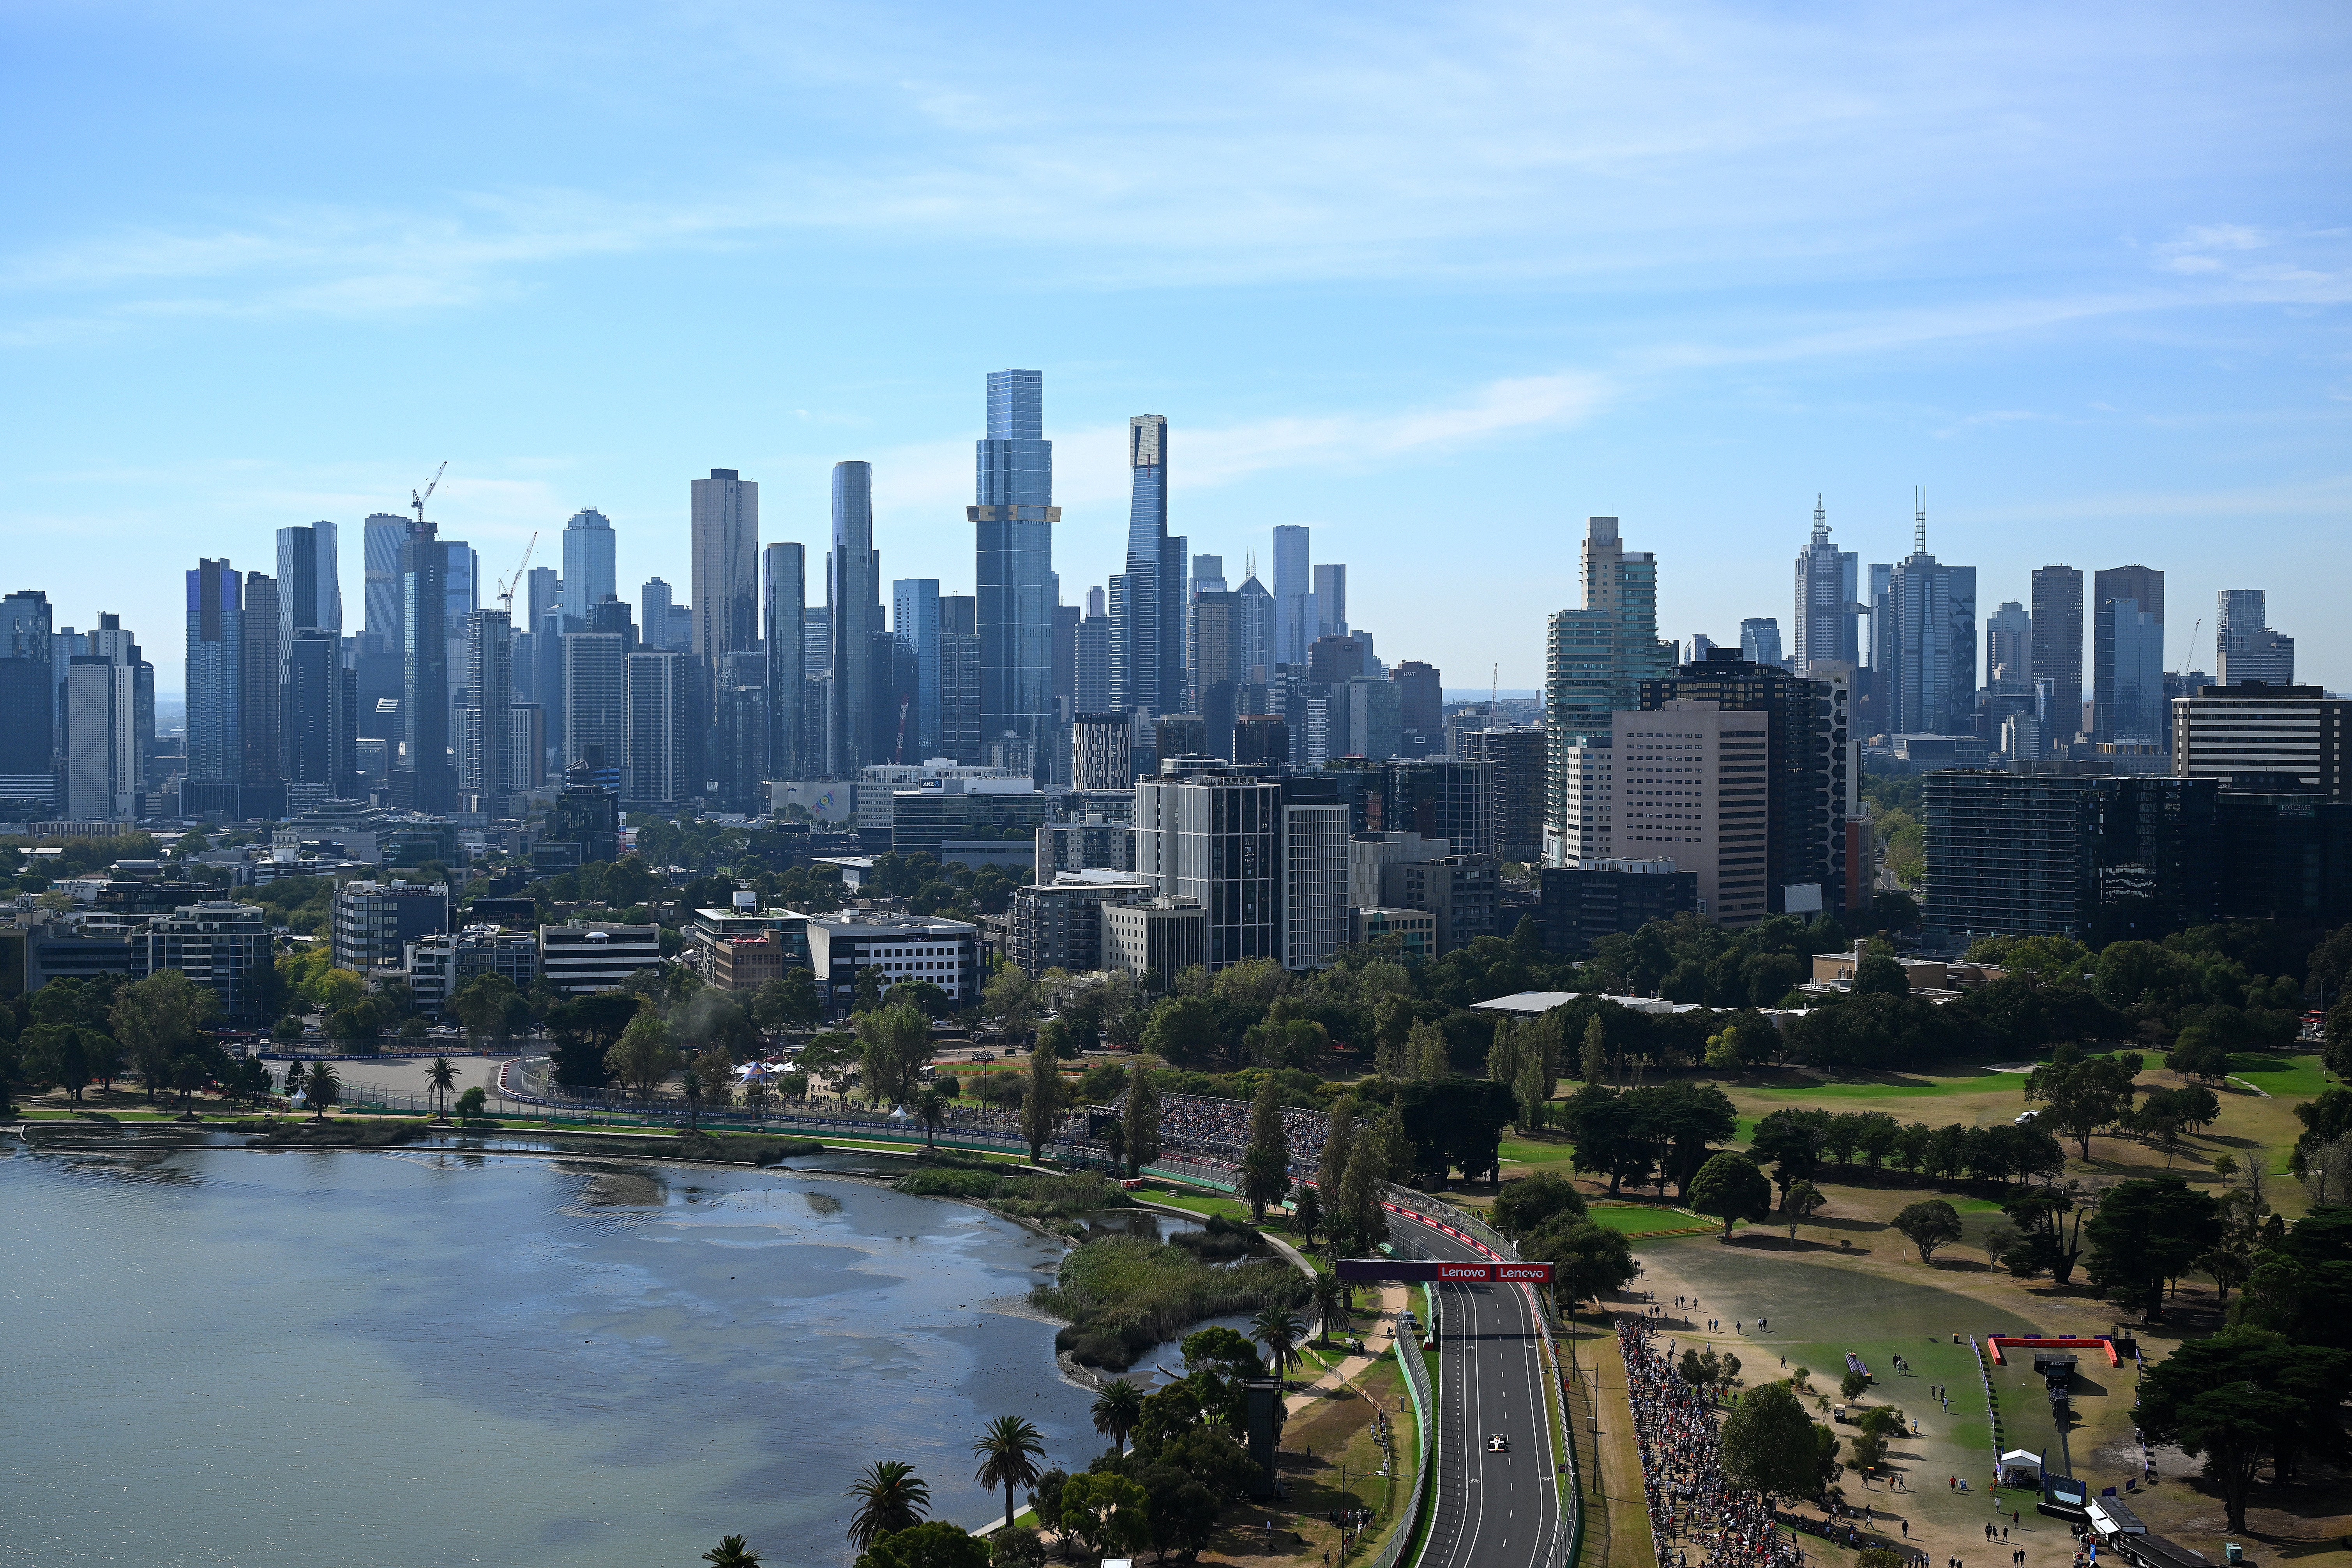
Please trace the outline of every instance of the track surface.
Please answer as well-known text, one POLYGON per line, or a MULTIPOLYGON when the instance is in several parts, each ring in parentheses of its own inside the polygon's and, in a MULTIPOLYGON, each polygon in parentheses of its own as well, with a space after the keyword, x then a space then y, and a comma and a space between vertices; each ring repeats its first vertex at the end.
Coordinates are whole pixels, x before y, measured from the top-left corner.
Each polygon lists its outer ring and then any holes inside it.
MULTIPOLYGON (((1546 1404, 1539 1332, 1529 1289, 1509 1284, 1445 1284, 1440 1289, 1438 1420, 1434 1456, 1436 1479, 1430 1531, 1420 1568, 1551 1568, 1567 1550, 1555 1472, 1559 1458, 1546 1404), (1509 1452, 1489 1453, 1486 1442, 1495 1434, 1508 1439, 1509 1452)), ((1391 1231, 1398 1250, 1442 1259, 1476 1259, 1488 1256, 1450 1235, 1396 1215, 1391 1231)))

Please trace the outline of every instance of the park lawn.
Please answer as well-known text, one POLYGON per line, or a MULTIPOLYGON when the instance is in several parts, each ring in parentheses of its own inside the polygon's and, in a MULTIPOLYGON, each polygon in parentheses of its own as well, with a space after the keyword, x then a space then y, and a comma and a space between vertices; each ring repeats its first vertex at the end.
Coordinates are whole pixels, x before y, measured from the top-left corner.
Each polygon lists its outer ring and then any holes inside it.
POLYGON ((1664 1206, 1609 1205, 1591 1206, 1587 1214, 1595 1223, 1633 1239, 1719 1231, 1719 1223, 1664 1206))
POLYGON ((1749 1086, 1748 1091, 1761 1095, 1801 1098, 1806 1100, 1905 1100, 2001 1090, 2015 1096, 2025 1075, 1979 1070, 1957 1076, 1889 1074, 1874 1079, 1846 1081, 1801 1081, 1749 1086))
POLYGON ((2314 1100, 2335 1083, 2322 1064, 2324 1059, 2316 1054, 2284 1056, 2265 1053, 2233 1053, 2231 1058, 2231 1074, 2277 1098, 2292 1100, 2314 1100))

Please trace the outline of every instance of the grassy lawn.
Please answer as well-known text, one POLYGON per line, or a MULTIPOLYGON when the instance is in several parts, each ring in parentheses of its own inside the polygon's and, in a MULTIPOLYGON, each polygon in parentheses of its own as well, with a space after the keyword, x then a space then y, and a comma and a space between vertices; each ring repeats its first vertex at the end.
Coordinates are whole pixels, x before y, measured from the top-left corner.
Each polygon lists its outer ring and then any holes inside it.
POLYGON ((1668 1207, 1643 1205, 1595 1205, 1588 1213, 1594 1222, 1633 1238, 1704 1233, 1720 1228, 1717 1223, 1691 1215, 1668 1207))
POLYGON ((1796 1081, 1744 1086, 1749 1093, 1840 1102, 1839 1109, 1867 1109, 1843 1103, 1849 1101, 1904 1100, 1991 1091, 2018 1095, 2023 1075, 1979 1071, 1954 1077, 1887 1074, 1859 1081, 1832 1082, 1796 1081))
POLYGON ((2319 1055, 2276 1056, 2264 1053, 2234 1053, 2231 1059, 2231 1073, 2275 1097, 2294 1100, 2314 1099, 2335 1083, 2323 1067, 2319 1055))

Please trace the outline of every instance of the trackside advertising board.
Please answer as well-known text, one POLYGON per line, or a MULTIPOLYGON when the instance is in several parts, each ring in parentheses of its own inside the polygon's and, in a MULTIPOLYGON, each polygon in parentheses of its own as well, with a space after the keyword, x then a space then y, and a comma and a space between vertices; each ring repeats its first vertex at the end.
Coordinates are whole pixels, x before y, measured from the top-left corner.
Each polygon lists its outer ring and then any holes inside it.
POLYGON ((1465 1260, 1461 1261, 1377 1258, 1339 1259, 1335 1267, 1338 1279, 1352 1282, 1383 1281, 1402 1282, 1549 1284, 1553 1276, 1553 1264, 1548 1261, 1465 1260))

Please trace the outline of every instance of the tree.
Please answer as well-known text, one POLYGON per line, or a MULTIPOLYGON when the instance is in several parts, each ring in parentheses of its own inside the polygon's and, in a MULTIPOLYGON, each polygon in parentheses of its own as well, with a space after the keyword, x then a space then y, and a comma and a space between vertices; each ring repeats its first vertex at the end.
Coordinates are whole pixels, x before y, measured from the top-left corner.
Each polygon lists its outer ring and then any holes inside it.
POLYGON ((683 1058, 674 1044, 670 1028, 658 1014, 648 1009, 632 1018, 620 1038, 607 1053, 604 1064, 607 1074, 625 1087, 634 1089, 638 1099, 650 1101, 656 1089, 681 1068, 683 1058))
POLYGON ((1057 1068, 1057 1030, 1050 1027, 1040 1034, 1031 1051, 1026 1087, 1020 1111, 1023 1136, 1029 1145, 1031 1163, 1040 1161, 1045 1144, 1051 1140, 1058 1126, 1063 1106, 1064 1089, 1057 1068))
POLYGON ((1633 1259, 1629 1241, 1622 1234, 1586 1218, 1570 1219, 1563 1215, 1529 1235, 1519 1243, 1522 1256, 1530 1258, 1548 1258, 1555 1264, 1554 1289, 1570 1302, 1590 1299, 1597 1304, 1602 1293, 1621 1289, 1640 1275, 1641 1266, 1633 1259))
POLYGON ((749 1549, 746 1537, 739 1535, 730 1535, 722 1538, 719 1545, 703 1553, 703 1560, 716 1568, 760 1568, 760 1556, 749 1549))
POLYGON ((944 1122, 948 1113, 948 1100, 937 1088, 928 1088, 916 1096, 911 1110, 925 1129, 926 1148, 934 1148, 936 1132, 944 1122))
POLYGON ((308 1103, 314 1110, 314 1120, 322 1120, 326 1110, 340 1101, 341 1089, 340 1076, 331 1063, 321 1061, 311 1067, 304 1085, 308 1103))
POLYGON ((1587 1020, 1581 1041, 1580 1066, 1580 1075, 1587 1085, 1599 1087, 1606 1072, 1607 1054, 1607 1031, 1601 1018, 1598 1014, 1587 1020))
POLYGON ((1896 1214, 1891 1226, 1916 1247, 1923 1263, 1932 1265, 1932 1256, 1938 1247, 1960 1237, 1963 1228, 1958 1213, 1951 1204, 1942 1199, 1931 1199, 1910 1204, 1896 1214))
POLYGON ((1729 1241, 1735 1221, 1759 1221, 1769 1216, 1773 1194, 1770 1183, 1752 1161, 1744 1154, 1725 1152, 1710 1158, 1690 1183, 1686 1200, 1694 1210, 1721 1218, 1723 1226, 1720 1240, 1729 1241))
POLYGON ((484 973, 464 983, 449 999, 448 1010, 456 1015, 469 1040, 476 1045, 511 1032, 510 1024, 520 996, 509 979, 493 973, 484 973))
POLYGON ((1299 1233, 1302 1246, 1311 1250, 1314 1246, 1314 1232, 1323 1225, 1324 1215, 1318 1188, 1311 1184, 1302 1184, 1293 1204, 1291 1219, 1299 1233))
POLYGON ((456 1089, 457 1075, 454 1064, 445 1057, 436 1057, 426 1072, 427 1083, 442 1108, 442 1114, 446 1117, 448 1096, 456 1089))
POLYGON ((1192 1069, 1213 1066, 1222 1054, 1222 1038, 1215 1006, 1208 996, 1179 995, 1165 998, 1153 1009, 1141 1038, 1142 1048, 1175 1068, 1192 1069))
POLYGON ((208 987, 196 986, 179 970, 161 970, 121 988, 109 1014, 115 1036, 130 1052, 145 1085, 152 1103, 167 1082, 172 1062, 219 1011, 219 994, 208 987))
POLYGON ((992 1562, 990 1542, 946 1521, 934 1520, 877 1539, 856 1561, 853 1568, 987 1568, 992 1562))
POLYGON ((1785 1194, 1796 1182, 1809 1178, 1816 1171, 1827 1140, 1831 1118, 1828 1112, 1817 1110, 1784 1109, 1771 1111, 1758 1121, 1750 1143, 1750 1154, 1758 1163, 1773 1162, 1776 1183, 1785 1194))
POLYGON ((1563 1216, 1570 1220, 1582 1217, 1588 1209, 1583 1196, 1570 1180, 1552 1172, 1540 1172, 1536 1174, 1505 1183, 1490 1212, 1491 1222, 1499 1229, 1513 1235, 1533 1230, 1563 1216))
POLYGON ((1252 1321, 1251 1336, 1265 1347, 1268 1368, 1278 1381, 1283 1379, 1287 1369, 1302 1359, 1297 1347, 1305 1337, 1304 1325, 1295 1314, 1283 1306, 1270 1305, 1259 1310, 1252 1321))
POLYGON ((1389 1239, 1388 1220, 1383 1203, 1383 1185, 1388 1174, 1382 1152, 1372 1139, 1358 1139, 1340 1187, 1339 1204, 1332 1220, 1334 1248, 1343 1246, 1363 1252, 1373 1250, 1389 1239))
POLYGON ((1016 1415, 1003 1415, 993 1420, 971 1447, 982 1460, 975 1478, 985 1489, 1003 1488, 1006 1501, 1005 1528, 1012 1528, 1015 1512, 1014 1488, 1034 1486, 1043 1469, 1038 1462, 1045 1452, 1043 1436, 1034 1425, 1016 1415))
POLYGON ((847 1534, 851 1544, 862 1551, 880 1536, 909 1529, 921 1522, 929 1506, 928 1485, 916 1476, 910 1465, 898 1461, 875 1461, 844 1492, 856 1502, 847 1534))
POLYGON ((469 1121, 483 1115, 487 1108, 488 1095, 482 1086, 470 1086, 457 1097, 457 1110, 460 1120, 469 1121))
POLYGON ((855 1030, 862 1047, 861 1064, 866 1093, 877 1104, 904 1105, 930 1056, 929 1020, 919 1007, 896 1001, 861 1015, 856 1020, 855 1030))
POLYGON ((1092 1554, 1108 1554, 1144 1545, 1149 1541, 1148 1497, 1138 1484, 1118 1475, 1089 1473, 1071 1477, 1061 1490, 1059 1526, 1092 1554))
POLYGON ((2025 1079, 2024 1093, 2027 1100, 2045 1101, 2050 1109, 2044 1113, 2055 1130, 2076 1140, 2084 1160, 2090 1159, 2090 1137, 2100 1130, 2119 1124, 2132 1110, 2135 1079, 2143 1064, 2137 1054, 2089 1058, 2074 1045, 2061 1046, 2051 1062, 2036 1068, 2025 1079))
POLYGON ((1800 1181, 1792 1185, 1783 1196, 1781 1206, 1791 1243, 1795 1240, 1798 1226, 1828 1204, 1825 1196, 1811 1181, 1800 1181))
POLYGON ((567 999, 549 1010, 544 1017, 551 1037, 551 1051, 557 1082, 569 1087, 602 1087, 607 1080, 604 1059, 640 1010, 640 999, 623 991, 591 993, 567 999))
POLYGON ((1120 1128, 1123 1157, 1129 1178, 1139 1177, 1143 1168, 1157 1159, 1161 1151, 1160 1095, 1149 1070, 1139 1066, 1130 1075, 1126 1100, 1121 1108, 1120 1128))
POLYGON ((753 995, 752 1015, 760 1027, 777 1031, 811 1026, 823 1016, 823 999, 818 991, 813 971, 796 966, 788 969, 781 979, 763 984, 753 995))
POLYGON ((1858 995, 1907 996, 1910 989, 1907 977, 1900 963, 1893 958, 1879 954, 1873 954, 1864 958, 1858 965, 1851 984, 1851 994, 1858 995))
POLYGON ((1814 1425, 1792 1389, 1787 1384, 1772 1383, 1747 1393, 1727 1415, 1720 1432, 1721 1466, 1731 1479, 1769 1497, 1811 1495, 1820 1489, 1820 1478, 1814 1425))
POLYGON ((1330 1328, 1335 1321, 1343 1322, 1351 1305, 1352 1290, 1349 1285, 1334 1275, 1318 1272, 1312 1282, 1312 1301, 1317 1311, 1318 1342, 1328 1344, 1330 1328))
POLYGON ((1450 1051, 1444 1030, 1433 1022, 1420 1021, 1412 1025, 1407 1039, 1406 1052, 1412 1078, 1424 1082, 1441 1081, 1452 1076, 1450 1051))
POLYGON ((2090 1245, 2085 1274, 2100 1293, 2127 1304, 2137 1300, 2148 1323, 2160 1321, 2166 1283, 2188 1274, 2221 1235, 2218 1205, 2210 1195, 2190 1188, 2177 1176, 2128 1180, 2106 1190, 2084 1228, 2090 1245))
POLYGON ((2207 1477, 2221 1484, 2231 1531, 2245 1529, 2245 1507, 2256 1468, 2267 1457, 2283 1480, 2305 1454, 2333 1458, 2345 1450, 2337 1408, 2352 1385, 2352 1353, 2340 1349, 2296 1345, 2279 1333, 2257 1328, 2234 1327, 2206 1340, 2186 1342, 2147 1373, 2140 1385, 2139 1424, 2150 1442, 2176 1442, 2189 1454, 2205 1458, 2207 1477))
POLYGON ((1110 1439, 1116 1450, 1124 1453, 1129 1434, 1132 1432, 1139 1415, 1144 1394, 1139 1385, 1121 1377, 1106 1385, 1098 1394, 1090 1412, 1095 1430, 1110 1439))
POLYGON ((1250 1113, 1247 1146, 1240 1166, 1240 1192, 1251 1206, 1254 1223, 1263 1223, 1265 1208, 1283 1200, 1290 1187, 1288 1145, 1278 1084, 1271 1073, 1261 1080, 1250 1113))

